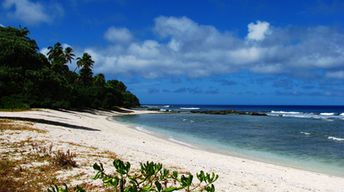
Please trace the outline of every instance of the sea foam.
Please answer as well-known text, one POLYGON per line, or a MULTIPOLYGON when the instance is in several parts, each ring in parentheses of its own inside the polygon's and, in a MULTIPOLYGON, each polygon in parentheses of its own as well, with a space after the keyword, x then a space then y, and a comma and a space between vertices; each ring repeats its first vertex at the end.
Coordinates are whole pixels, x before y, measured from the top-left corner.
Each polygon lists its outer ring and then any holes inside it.
POLYGON ((309 113, 293 111, 272 111, 269 113, 267 113, 267 115, 272 116, 289 117, 302 118, 321 119, 331 121, 335 119, 340 119, 344 120, 344 113, 336 114, 338 113, 328 112, 324 112, 316 114, 314 113, 309 113))
POLYGON ((329 136, 328 139, 336 141, 340 141, 340 142, 344 141, 344 138, 335 137, 333 136, 329 136))
POLYGON ((271 111, 272 114, 283 114, 281 115, 286 114, 293 115, 302 114, 302 112, 298 112, 290 111, 292 112, 284 111, 271 111))
POLYGON ((195 107, 182 107, 179 109, 184 110, 198 110, 201 108, 195 107))
POLYGON ((302 132, 302 131, 299 133, 306 135, 310 135, 310 133, 308 132, 302 132))
POLYGON ((177 143, 181 145, 188 146, 186 147, 196 148, 194 146, 188 143, 175 139, 171 137, 169 137, 168 140, 173 141, 171 142, 177 143))
POLYGON ((149 131, 140 126, 136 126, 135 129, 139 130, 138 131, 150 134, 153 133, 149 131))
POLYGON ((332 116, 336 114, 334 113, 320 113, 320 115, 327 116, 332 116))

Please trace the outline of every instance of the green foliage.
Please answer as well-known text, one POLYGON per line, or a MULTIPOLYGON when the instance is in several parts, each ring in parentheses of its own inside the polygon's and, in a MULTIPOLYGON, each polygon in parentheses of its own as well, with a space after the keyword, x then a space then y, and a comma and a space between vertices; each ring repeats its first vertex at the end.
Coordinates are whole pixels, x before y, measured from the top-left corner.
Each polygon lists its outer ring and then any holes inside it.
POLYGON ((79 56, 77 59, 77 64, 78 68, 82 68, 80 70, 80 80, 86 85, 90 85, 92 82, 92 78, 93 74, 92 70, 94 62, 91 57, 88 53, 84 53, 82 57, 80 58, 79 56))
POLYGON ((28 38, 29 31, 25 28, 21 28, 17 29, 12 27, 3 28, 5 27, 0 27, 0 66, 18 67, 22 67, 26 69, 30 69, 40 67, 39 57, 39 53, 37 51, 38 46, 34 40, 28 38))
MULTIPOLYGON (((135 172, 130 170, 131 166, 129 162, 124 162, 118 159, 113 161, 113 165, 115 168, 115 174, 107 174, 105 171, 102 163, 96 163, 92 166, 97 172, 93 179, 101 179, 105 187, 109 187, 118 192, 167 192, 180 191, 182 190, 188 192, 194 191, 205 192, 215 192, 215 187, 213 183, 218 179, 218 175, 214 173, 209 174, 202 171, 196 174, 198 180, 197 184, 193 182, 194 175, 190 174, 180 174, 176 171, 172 171, 168 169, 163 168, 162 164, 152 162, 140 163, 140 170, 135 172)), ((48 192, 68 192, 68 187, 65 185, 64 187, 52 186, 48 189, 48 192)), ((78 187, 73 191, 82 192, 83 188, 78 187)))
POLYGON ((18 95, 13 95, 15 96, 7 97, 9 96, 2 97, 0 101, 1 105, 0 104, 1 108, 8 109, 28 109, 31 107, 27 104, 28 102, 25 97, 18 95))
POLYGON ((139 101, 136 96, 129 92, 123 82, 115 80, 106 80, 103 74, 93 75, 92 69, 94 62, 88 53, 84 53, 81 58, 77 57, 77 64, 80 69, 79 73, 70 71, 67 64, 72 62, 75 57, 73 50, 71 47, 63 48, 61 43, 57 43, 53 46, 49 47, 48 58, 44 55, 38 52, 38 47, 35 41, 28 37, 29 32, 26 28, 0 27, 0 108, 12 109, 17 108, 43 107, 48 108, 93 108, 112 109, 116 106, 133 107, 140 106, 139 101))
POLYGON ((133 172, 130 171, 130 163, 119 160, 114 160, 113 164, 115 168, 116 173, 112 175, 106 174, 102 164, 95 163, 93 167, 97 172, 94 179, 101 179, 105 186, 111 187, 116 191, 124 192, 149 191, 164 192, 184 190, 187 191, 201 191, 212 192, 216 190, 213 184, 218 178, 218 175, 212 173, 212 174, 201 172, 197 173, 197 177, 199 181, 197 184, 193 184, 193 174, 184 174, 180 175, 177 171, 171 171, 167 169, 163 168, 162 164, 158 163, 151 162, 141 163, 139 173, 133 172))
MULTIPOLYGON (((62 187, 56 186, 58 185, 54 185, 48 188, 48 192, 66 192, 70 191, 67 185, 65 185, 62 187)), ((86 192, 85 190, 78 186, 73 190, 76 192, 86 192)))

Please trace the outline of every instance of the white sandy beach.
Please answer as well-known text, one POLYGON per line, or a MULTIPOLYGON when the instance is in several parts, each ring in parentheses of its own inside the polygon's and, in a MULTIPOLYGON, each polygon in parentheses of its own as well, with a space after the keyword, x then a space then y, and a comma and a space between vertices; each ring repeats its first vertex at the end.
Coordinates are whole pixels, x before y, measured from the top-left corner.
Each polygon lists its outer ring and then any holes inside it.
MULTIPOLYGON (((339 192, 344 190, 344 178, 317 173, 286 167, 220 154, 210 152, 181 145, 134 129, 126 125, 108 119, 108 117, 120 114, 116 112, 95 111, 91 113, 85 112, 62 111, 43 109, 19 112, 0 112, 0 117, 18 117, 40 119, 64 123, 76 126, 50 125, 43 123, 35 123, 34 126, 48 131, 48 138, 53 142, 66 141, 94 147, 115 152, 120 158, 126 161, 130 161, 134 166, 138 166, 139 162, 152 161, 160 162, 169 167, 176 167, 194 173, 200 170, 204 170, 210 172, 216 172, 221 177, 215 184, 217 191, 248 191, 252 192, 263 191, 269 192, 278 191, 289 192, 314 191, 339 192)), ((148 112, 142 111, 135 111, 136 114, 148 112)), ((31 133, 31 137, 35 137, 35 133, 31 133)))

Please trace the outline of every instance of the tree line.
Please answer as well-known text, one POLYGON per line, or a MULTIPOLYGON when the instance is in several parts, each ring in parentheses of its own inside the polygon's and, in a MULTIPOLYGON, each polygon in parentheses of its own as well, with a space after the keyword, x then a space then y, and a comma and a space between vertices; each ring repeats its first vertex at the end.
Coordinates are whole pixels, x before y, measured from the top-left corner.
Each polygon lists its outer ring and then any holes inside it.
POLYGON ((94 62, 88 53, 83 53, 81 57, 76 57, 72 48, 68 47, 64 48, 60 42, 48 48, 47 56, 39 52, 38 46, 35 40, 30 39, 28 28, 0 27, 0 108, 31 108, 35 107, 52 108, 93 108, 112 109, 116 106, 131 107, 140 106, 139 99, 129 91, 124 83, 118 80, 107 80, 103 74, 93 74, 93 68, 94 62), (77 66, 74 70, 69 70, 69 66, 75 58, 77 66))

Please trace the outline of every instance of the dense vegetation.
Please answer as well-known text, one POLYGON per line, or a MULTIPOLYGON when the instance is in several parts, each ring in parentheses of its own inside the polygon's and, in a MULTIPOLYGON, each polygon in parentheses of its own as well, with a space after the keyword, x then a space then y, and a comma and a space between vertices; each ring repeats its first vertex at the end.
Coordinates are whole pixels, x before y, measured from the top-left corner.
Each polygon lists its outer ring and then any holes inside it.
POLYGON ((49 51, 47 57, 38 51, 38 47, 35 41, 28 36, 29 32, 26 28, 0 27, 0 108, 12 109, 15 108, 29 108, 33 107, 56 108, 94 108, 111 109, 116 106, 132 107, 139 106, 139 101, 137 97, 127 90, 123 82, 116 80, 106 80, 103 74, 93 75, 93 68, 94 62, 89 54, 85 53, 80 57, 76 58, 77 69, 71 71, 68 66, 75 58, 73 49, 69 47, 63 48, 62 44, 57 42, 54 46, 48 47, 49 51))
MULTIPOLYGON (((213 183, 220 177, 214 173, 209 174, 202 171, 196 174, 198 181, 198 183, 193 182, 193 175, 189 173, 187 174, 181 174, 176 171, 171 171, 168 169, 163 168, 162 164, 152 162, 140 163, 140 171, 131 171, 131 164, 128 162, 124 162, 118 159, 113 161, 113 165, 115 168, 115 174, 110 174, 106 173, 101 163, 99 164, 95 163, 93 167, 97 172, 94 179, 101 179, 105 187, 109 187, 118 192, 167 192, 180 191, 191 192, 195 191, 202 192, 215 192, 215 187, 213 183)), ((61 187, 54 185, 49 188, 47 192, 67 192, 71 191, 80 192, 86 192, 83 188, 77 186, 75 189, 69 190, 67 186, 61 187)))

